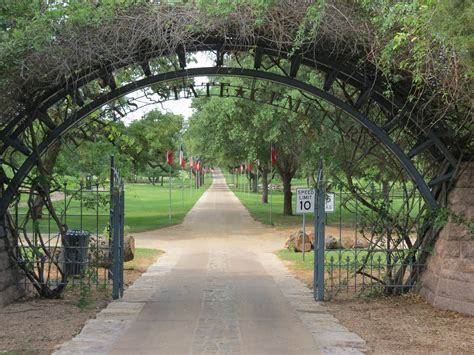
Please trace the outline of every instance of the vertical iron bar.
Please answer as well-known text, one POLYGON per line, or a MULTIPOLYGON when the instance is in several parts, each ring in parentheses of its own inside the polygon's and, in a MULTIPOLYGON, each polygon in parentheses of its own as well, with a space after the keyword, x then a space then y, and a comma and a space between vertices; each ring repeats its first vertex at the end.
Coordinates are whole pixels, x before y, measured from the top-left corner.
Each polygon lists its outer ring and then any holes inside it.
POLYGON ((67 212, 66 214, 67 204, 67 182, 64 182, 64 212, 63 210, 64 216, 64 226, 65 224, 67 228, 67 222, 66 218, 67 212))
POLYGON ((109 204, 110 211, 109 234, 109 259, 112 261, 109 264, 109 278, 112 278, 112 296, 114 299, 114 283, 115 285, 114 278, 114 245, 113 241, 114 231, 114 167, 115 163, 114 156, 111 156, 110 184, 110 206, 109 204))
POLYGON ((113 214, 114 218, 113 235, 113 288, 113 293, 112 295, 113 299, 118 299, 120 296, 120 277, 119 273, 120 263, 119 255, 120 251, 120 247, 119 222, 119 203, 118 198, 117 187, 114 186, 114 197, 113 214))
POLYGON ((120 247, 121 245, 120 261, 119 266, 120 264, 120 297, 124 296, 123 295, 124 287, 124 231, 124 221, 125 217, 124 202, 124 184, 122 179, 120 189, 120 208, 121 214, 120 218, 121 222, 120 229, 120 247))
POLYGON ((317 252, 315 248, 315 256, 313 286, 314 298, 319 301, 324 301, 324 259, 325 255, 324 248, 324 224, 325 210, 324 212, 325 204, 325 194, 323 184, 323 163, 321 158, 320 163, 317 185, 317 206, 315 222, 315 238, 317 235, 317 252))
MULTIPOLYGON (((357 270, 358 266, 358 251, 357 247, 358 243, 358 199, 356 195, 355 200, 355 215, 356 219, 355 228, 355 232, 354 253, 354 271, 357 270)), ((357 289, 357 275, 358 274, 354 273, 354 290, 356 293, 357 289)), ((358 194, 360 192, 356 191, 355 190, 355 194, 358 194)))
MULTIPOLYGON (((322 187, 322 180, 320 184, 320 189, 318 199, 319 199, 318 204, 319 217, 318 220, 318 261, 318 300, 323 302, 324 298, 324 272, 325 254, 324 250, 325 236, 325 209, 325 194, 323 186, 322 187)), ((321 181, 323 178, 323 172, 321 166, 321 181)))
POLYGON ((340 245, 339 252, 339 267, 338 286, 338 290, 341 286, 342 280, 341 276, 342 264, 342 250, 343 246, 342 239, 342 211, 343 201, 342 188, 340 188, 339 195, 339 241, 340 245))
POLYGON ((83 182, 81 179, 80 184, 80 229, 82 232, 83 228, 83 190, 84 184, 83 186, 83 182))
POLYGON ((96 189, 96 237, 95 264, 97 265, 94 265, 96 273, 96 280, 95 284, 96 288, 98 288, 99 280, 99 273, 98 266, 100 262, 98 259, 101 254, 99 250, 99 184, 97 180, 96 189))

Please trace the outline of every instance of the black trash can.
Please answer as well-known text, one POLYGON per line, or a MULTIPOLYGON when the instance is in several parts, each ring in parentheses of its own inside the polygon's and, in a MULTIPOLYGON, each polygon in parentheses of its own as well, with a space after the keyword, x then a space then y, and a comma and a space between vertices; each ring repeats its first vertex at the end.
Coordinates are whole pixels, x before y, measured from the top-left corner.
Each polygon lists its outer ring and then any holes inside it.
POLYGON ((65 268, 64 269, 66 275, 77 275, 84 276, 84 272, 88 262, 88 250, 90 234, 87 230, 77 230, 68 230, 65 236, 64 245, 65 250, 64 257, 65 268))

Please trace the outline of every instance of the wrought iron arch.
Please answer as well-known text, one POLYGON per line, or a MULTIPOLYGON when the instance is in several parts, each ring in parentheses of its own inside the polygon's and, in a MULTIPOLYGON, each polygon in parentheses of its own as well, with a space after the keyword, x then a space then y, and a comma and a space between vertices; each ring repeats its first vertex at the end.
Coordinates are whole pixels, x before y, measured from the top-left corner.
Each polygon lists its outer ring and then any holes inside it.
POLYGON ((147 86, 179 79, 200 76, 233 76, 266 80, 287 86, 321 99, 343 111, 371 132, 398 160, 419 189, 421 194, 429 206, 437 207, 437 194, 441 185, 453 177, 457 162, 455 157, 433 130, 417 125, 409 119, 409 109, 400 94, 388 99, 384 94, 384 84, 379 78, 369 78, 362 73, 323 54, 316 58, 315 51, 303 51, 299 54, 290 56, 287 51, 266 46, 227 46, 221 43, 211 43, 189 46, 186 51, 182 47, 175 51, 181 69, 172 72, 160 73, 153 73, 149 63, 155 53, 151 52, 146 55, 147 60, 138 59, 134 61, 96 68, 88 68, 83 72, 65 80, 63 85, 41 95, 26 112, 20 112, 5 125, 0 133, 1 142, 0 151, 3 156, 8 148, 25 155, 26 159, 9 182, 7 188, 0 201, 0 214, 4 214, 22 182, 34 166, 37 160, 57 139, 91 113, 113 100, 147 86), (216 67, 211 67, 186 69, 186 53, 204 51, 216 52, 216 67), (253 54, 254 58, 251 68, 223 67, 223 57, 225 52, 230 53, 244 52, 253 54), (23 140, 24 133, 33 121, 37 121, 44 130, 44 140, 38 144, 38 152, 32 152, 23 140), (54 123, 47 111, 63 100, 69 100, 74 104, 70 114, 61 124, 54 123), (140 67, 143 73, 142 77, 118 87, 114 77, 115 73, 130 66, 140 67), (304 82, 298 78, 299 69, 302 65, 312 69, 323 78, 321 87, 304 82), (429 154, 433 163, 430 170, 435 166, 443 165, 435 175, 416 166, 416 158, 422 154, 429 154), (399 145, 393 137, 397 130, 408 134, 415 142, 408 150, 399 145), (375 105, 385 115, 384 119, 375 121, 362 112, 362 108, 375 105), (92 98, 86 98, 86 86, 93 82, 99 82, 104 91, 100 96, 92 98), (350 86, 353 94, 342 97, 335 95, 333 88, 337 83, 350 86), (264 68, 262 64, 265 57, 276 62, 281 59, 286 61, 287 70, 278 65, 271 68, 264 68), (278 66, 280 74, 271 70, 278 66))

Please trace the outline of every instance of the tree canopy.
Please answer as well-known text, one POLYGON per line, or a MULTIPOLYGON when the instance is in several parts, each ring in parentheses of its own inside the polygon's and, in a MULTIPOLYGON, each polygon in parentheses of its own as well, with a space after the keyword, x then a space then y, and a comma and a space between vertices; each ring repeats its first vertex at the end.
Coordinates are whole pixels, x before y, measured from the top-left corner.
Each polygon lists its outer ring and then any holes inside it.
POLYGON ((21 1, 1 3, 0 27, 3 33, 0 39, 0 78, 2 120, 7 120, 18 109, 80 70, 100 68, 110 63, 128 63, 146 50, 170 53, 178 47, 207 42, 205 37, 226 38, 226 42, 245 43, 251 46, 260 42, 273 42, 274 46, 292 52, 309 50, 317 43, 323 43, 328 52, 337 57, 345 57, 346 64, 356 66, 365 60, 368 70, 379 71, 390 84, 386 89, 398 95, 407 96, 410 101, 425 104, 423 112, 434 106, 427 117, 431 120, 443 120, 458 134, 462 133, 464 143, 469 142, 471 136, 465 131, 472 115, 473 21, 474 5, 469 1, 449 0, 445 1, 419 0, 410 2, 385 0, 359 0, 351 2, 332 0, 303 1, 300 6, 293 6, 293 1, 285 0, 274 1, 244 0, 234 2, 202 0, 186 3, 161 1, 159 5, 143 0, 98 1, 84 2, 79 0, 57 1, 21 1), (232 36, 227 35, 230 29, 232 36))

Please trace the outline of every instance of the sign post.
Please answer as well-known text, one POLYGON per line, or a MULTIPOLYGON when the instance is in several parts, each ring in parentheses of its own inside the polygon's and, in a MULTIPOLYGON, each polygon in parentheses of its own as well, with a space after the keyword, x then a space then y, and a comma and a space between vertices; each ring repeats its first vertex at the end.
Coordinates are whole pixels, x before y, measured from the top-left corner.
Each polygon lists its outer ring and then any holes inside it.
POLYGON ((326 213, 335 212, 335 193, 326 193, 324 183, 323 165, 321 160, 319 169, 315 196, 316 200, 316 216, 314 225, 315 239, 314 255, 315 259, 314 263, 313 288, 314 296, 315 300, 322 301, 324 300, 324 278, 325 256, 325 233, 326 213))
POLYGON ((315 212, 315 190, 308 188, 296 188, 296 209, 295 214, 303 214, 303 228, 302 253, 302 257, 304 262, 305 256, 305 234, 306 214, 315 212))
POLYGON ((259 163, 257 159, 256 176, 256 207, 258 207, 259 193, 259 171, 258 169, 259 163))

